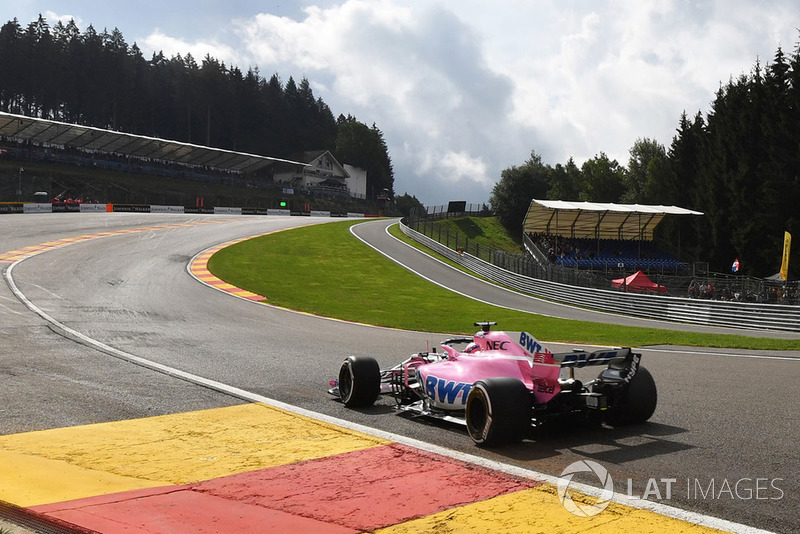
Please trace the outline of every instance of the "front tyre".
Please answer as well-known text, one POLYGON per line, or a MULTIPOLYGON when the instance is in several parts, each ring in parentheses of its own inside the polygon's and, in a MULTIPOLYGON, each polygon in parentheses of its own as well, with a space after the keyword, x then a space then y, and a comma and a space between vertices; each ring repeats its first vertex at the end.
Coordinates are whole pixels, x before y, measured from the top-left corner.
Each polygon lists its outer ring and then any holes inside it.
POLYGON ((531 395, 526 386, 518 379, 506 377, 498 377, 477 381, 470 389, 466 403, 466 420, 468 433, 473 441, 480 446, 492 446, 521 441, 531 428, 531 395))
POLYGON ((653 414, 657 404, 657 392, 654 380, 647 369, 640 366, 630 383, 615 406, 611 407, 606 413, 604 421, 613 426, 618 426, 645 423, 653 414))
POLYGON ((381 378, 379 365, 375 359, 370 357, 349 356, 341 365, 338 378, 339 396, 344 405, 351 408, 371 406, 379 396, 381 378))

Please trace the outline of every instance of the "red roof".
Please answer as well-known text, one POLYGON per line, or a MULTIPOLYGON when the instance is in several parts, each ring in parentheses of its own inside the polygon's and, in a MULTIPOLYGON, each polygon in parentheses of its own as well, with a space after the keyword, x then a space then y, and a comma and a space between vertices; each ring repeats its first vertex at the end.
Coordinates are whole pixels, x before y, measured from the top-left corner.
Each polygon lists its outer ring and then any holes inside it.
POLYGON ((612 280, 612 287, 617 288, 624 288, 626 292, 648 292, 665 294, 667 290, 665 286, 659 285, 653 282, 640 270, 635 273, 624 278, 612 280))

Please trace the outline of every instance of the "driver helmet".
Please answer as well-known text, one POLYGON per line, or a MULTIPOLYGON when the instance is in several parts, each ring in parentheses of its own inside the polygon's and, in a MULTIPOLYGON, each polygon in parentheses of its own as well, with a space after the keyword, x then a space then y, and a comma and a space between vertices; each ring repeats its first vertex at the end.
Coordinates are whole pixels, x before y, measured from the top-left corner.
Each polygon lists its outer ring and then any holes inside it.
POLYGON ((475 342, 472 342, 465 347, 464 352, 464 353, 471 354, 475 352, 477 352, 481 350, 481 348, 479 344, 475 342))

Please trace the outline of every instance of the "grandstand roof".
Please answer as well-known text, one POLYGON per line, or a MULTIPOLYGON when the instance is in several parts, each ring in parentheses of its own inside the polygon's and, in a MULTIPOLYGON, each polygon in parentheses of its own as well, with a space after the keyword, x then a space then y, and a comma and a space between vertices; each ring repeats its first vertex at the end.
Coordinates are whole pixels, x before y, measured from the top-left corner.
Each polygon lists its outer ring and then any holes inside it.
POLYGON ((533 200, 531 202, 523 224, 523 232, 546 233, 578 238, 635 239, 652 240, 655 227, 668 215, 703 215, 703 213, 674 206, 578 202, 554 200, 533 200))
POLYGON ((192 144, 107 130, 85 126, 0 112, 0 136, 42 144, 48 144, 93 151, 115 153, 120 155, 154 159, 249 173, 277 163, 282 163, 305 166, 305 163, 197 145, 192 144))

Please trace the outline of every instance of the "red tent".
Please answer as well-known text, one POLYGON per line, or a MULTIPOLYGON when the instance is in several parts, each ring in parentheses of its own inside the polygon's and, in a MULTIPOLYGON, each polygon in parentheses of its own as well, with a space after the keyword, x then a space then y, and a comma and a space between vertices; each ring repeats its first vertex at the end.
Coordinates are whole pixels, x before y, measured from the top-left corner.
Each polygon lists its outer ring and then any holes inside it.
POLYGON ((617 288, 623 288, 627 292, 648 292, 665 294, 667 290, 665 286, 659 285, 653 282, 640 270, 635 273, 625 278, 616 279, 612 280, 612 287, 617 288))

